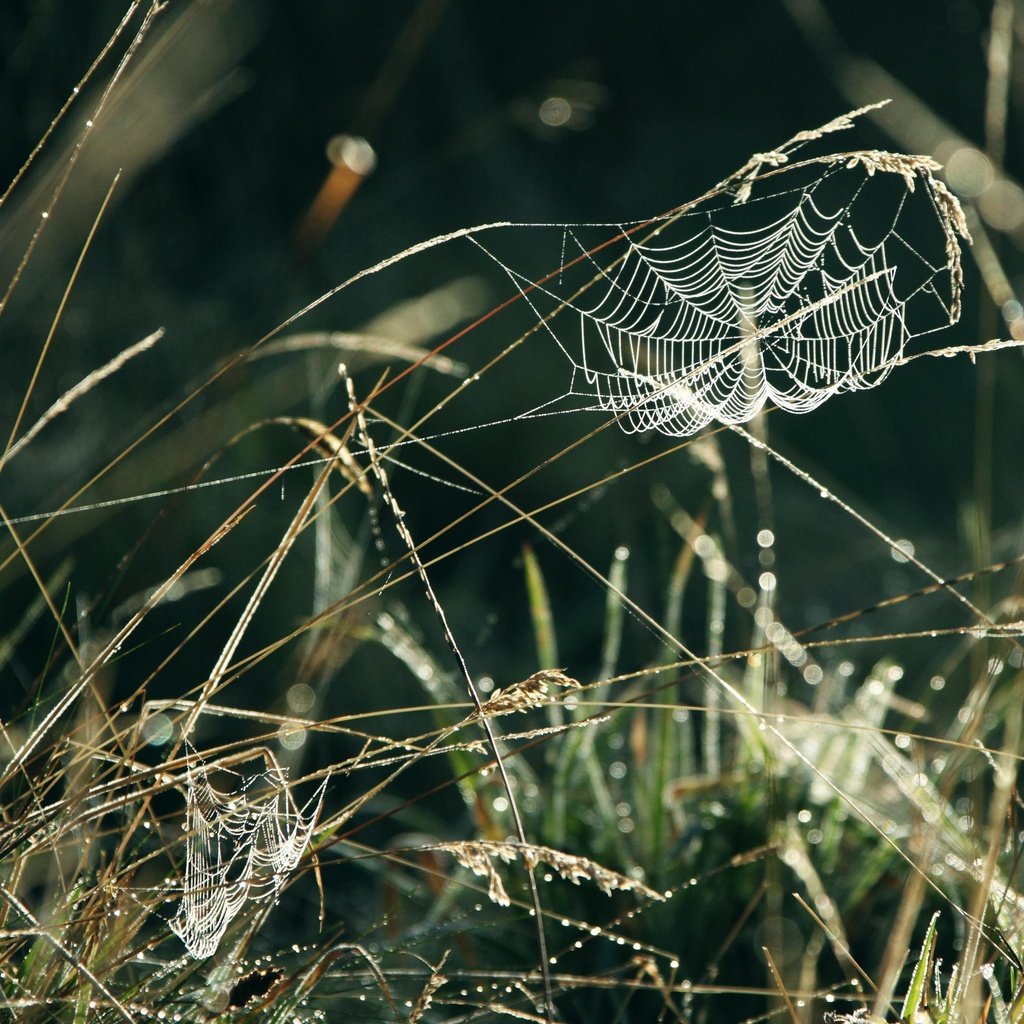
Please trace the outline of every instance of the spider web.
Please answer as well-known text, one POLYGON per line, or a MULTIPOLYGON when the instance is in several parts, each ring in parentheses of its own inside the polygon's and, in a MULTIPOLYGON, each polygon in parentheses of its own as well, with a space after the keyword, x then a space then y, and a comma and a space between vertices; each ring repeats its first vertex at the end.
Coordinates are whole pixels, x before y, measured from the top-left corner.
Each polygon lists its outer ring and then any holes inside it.
POLYGON ((249 901, 265 903, 275 899, 309 843, 321 806, 327 779, 302 809, 297 807, 288 787, 288 772, 267 755, 267 769, 244 780, 234 793, 222 793, 210 783, 210 770, 205 764, 190 762, 187 769, 186 862, 181 904, 170 926, 194 958, 201 959, 213 955, 230 924, 249 901), (262 787, 270 792, 252 799, 249 792, 262 787))
MULTIPOLYGON (((625 431, 655 430, 674 436, 690 436, 712 421, 733 425, 751 420, 769 403, 796 414, 811 411, 837 393, 874 387, 904 358, 910 340, 953 324, 959 318, 960 272, 958 235, 967 238, 961 210, 924 159, 872 151, 821 158, 774 170, 773 176, 799 172, 808 181, 749 199, 761 164, 743 176, 739 173, 686 212, 642 225, 620 225, 614 245, 589 243, 585 226, 562 228, 562 269, 537 283, 474 239, 509 275, 572 367, 568 391, 525 415, 584 409, 614 414, 625 431)), ((789 159, 783 152, 755 157, 775 167, 789 159)))

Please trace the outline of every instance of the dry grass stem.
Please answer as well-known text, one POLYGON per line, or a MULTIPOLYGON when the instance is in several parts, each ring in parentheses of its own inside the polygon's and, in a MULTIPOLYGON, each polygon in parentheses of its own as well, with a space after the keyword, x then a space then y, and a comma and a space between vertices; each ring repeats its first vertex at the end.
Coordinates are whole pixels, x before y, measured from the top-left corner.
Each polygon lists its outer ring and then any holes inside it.
POLYGON ((639 881, 603 867, 588 858, 565 853, 548 847, 495 841, 468 841, 456 843, 443 843, 429 848, 451 854, 463 867, 488 880, 490 899, 504 907, 511 902, 494 864, 495 860, 508 864, 521 858, 531 872, 541 863, 551 868, 561 877, 577 886, 583 881, 592 881, 604 895, 610 896, 615 891, 632 892, 652 901, 664 901, 666 897, 639 881))

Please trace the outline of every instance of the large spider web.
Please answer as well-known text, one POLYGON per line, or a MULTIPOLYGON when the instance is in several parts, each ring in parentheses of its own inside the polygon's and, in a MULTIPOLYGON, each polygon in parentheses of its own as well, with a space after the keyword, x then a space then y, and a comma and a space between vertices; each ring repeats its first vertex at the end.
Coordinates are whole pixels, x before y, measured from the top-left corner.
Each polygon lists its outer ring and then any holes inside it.
POLYGON ((269 757, 265 771, 244 779, 240 788, 231 793, 220 792, 210 783, 210 769, 200 762, 190 763, 187 770, 186 859, 182 898, 176 915, 169 925, 196 959, 213 956, 229 926, 249 901, 266 902, 275 899, 307 847, 320 811, 326 780, 302 810, 296 805, 288 787, 288 772, 269 757), (262 796, 250 795, 262 785, 266 791, 262 796))
POLYGON ((785 182, 791 168, 775 170, 774 192, 758 179, 761 195, 749 198, 756 173, 712 194, 704 207, 643 225, 618 225, 620 237, 613 245, 592 243, 585 227, 562 228, 562 269, 537 283, 491 249, 484 249, 511 277, 572 367, 568 391, 530 411, 534 415, 576 408, 613 413, 626 431, 655 430, 674 436, 692 435, 711 421, 734 425, 752 419, 769 403, 796 414, 810 411, 837 393, 874 387, 902 360, 912 339, 955 323, 959 315, 960 269, 957 235, 967 236, 958 205, 923 159, 868 152, 796 165, 806 182, 795 187, 785 182))

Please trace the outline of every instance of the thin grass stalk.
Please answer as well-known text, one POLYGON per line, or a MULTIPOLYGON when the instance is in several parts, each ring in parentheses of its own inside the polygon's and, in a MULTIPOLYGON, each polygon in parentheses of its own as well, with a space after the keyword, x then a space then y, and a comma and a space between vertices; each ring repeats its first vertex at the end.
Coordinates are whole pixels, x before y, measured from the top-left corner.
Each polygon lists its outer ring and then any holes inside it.
POLYGON ((10 454, 32 395, 34 391, 64 311, 93 240, 110 203, 120 179, 120 171, 114 177, 102 201, 85 240, 81 248, 41 349, 28 384, 24 390, 22 401, 9 434, 0 463, 0 471, 6 463, 10 454))
POLYGON ((835 494, 811 475, 773 448, 754 437, 742 427, 730 424, 729 429, 743 437, 753 446, 762 447, 775 460, 804 482, 818 491, 820 497, 837 505, 848 515, 863 526, 892 550, 900 554, 967 609, 979 624, 993 626, 993 621, 974 602, 949 585, 933 570, 912 553, 904 551, 893 538, 877 527, 849 504, 835 494))
MULTIPOLYGON (((14 542, 56 625, 56 633, 54 639, 54 647, 58 635, 62 638, 79 671, 82 691, 87 687, 92 693, 100 714, 105 719, 112 736, 116 734, 111 713, 103 696, 97 688, 98 667, 93 671, 86 670, 78 646, 69 628, 64 621, 64 608, 58 609, 47 586, 22 540, 7 516, 4 508, 0 504, 0 517, 14 542)), ((4 776, 0 783, 10 777, 11 770, 20 766, 14 765, 15 755, 8 767, 8 774, 4 776)), ((52 647, 47 661, 52 661, 53 653, 52 647)))
POLYGON ((109 660, 116 655, 152 609, 158 605, 170 590, 187 571, 241 521, 245 512, 222 523, 198 549, 189 555, 167 579, 153 591, 145 603, 114 636, 84 670, 81 676, 58 701, 13 755, 0 779, 0 785, 6 783, 27 761, 49 731, 92 683, 94 677, 109 660))
POLYGON ((883 1017, 892 1010, 897 986, 905 963, 914 927, 920 915, 926 894, 924 880, 931 864, 934 849, 925 832, 927 826, 919 814, 915 823, 921 848, 917 871, 912 871, 905 886, 889 936, 881 966, 879 982, 872 1010, 874 1016, 883 1017))
MULTIPOLYGON (((971 539, 975 564, 986 564, 992 561, 992 513, 994 461, 996 384, 995 367, 986 361, 976 375, 975 430, 973 468, 973 487, 969 508, 972 515, 968 535, 971 539)), ((985 150, 997 175, 1004 173, 1004 162, 1016 1, 1012 0, 993 0, 989 24, 984 119, 985 150)), ((979 312, 979 328, 981 336, 994 335, 1004 328, 995 304, 982 303, 979 312)), ((971 652, 974 677, 979 678, 989 661, 990 645, 983 641, 971 652)), ((981 578, 974 592, 976 602, 986 610, 990 605, 991 595, 988 578, 981 578)), ((1001 239, 997 235, 990 246, 998 262, 1001 239)))
MULTIPOLYGON (((656 743, 657 755, 653 785, 655 799, 652 809, 650 825, 650 849, 659 862, 664 860, 667 853, 665 839, 668 818, 667 793, 668 779, 675 777, 684 777, 694 772, 691 732, 687 725, 676 720, 677 708, 682 703, 681 683, 675 682, 665 692, 665 705, 656 712, 656 743)), ((683 542, 674 563, 666 596, 665 624, 669 632, 676 636, 681 635, 683 598, 695 556, 691 537, 683 542)), ((659 863, 659 868, 664 869, 666 863, 659 863)))
MULTIPOLYGON (((607 771, 596 748, 597 736, 596 730, 584 730, 569 738, 555 754, 557 760, 550 809, 545 812, 546 827, 552 828, 551 835, 560 837, 559 845, 564 845, 568 836, 569 795, 577 789, 573 779, 578 779, 581 763, 601 821, 616 822, 615 802, 607 780, 607 771)), ((628 549, 620 546, 613 555, 608 578, 612 587, 606 596, 600 671, 597 679, 604 681, 613 677, 621 648, 623 611, 616 595, 624 591, 627 575, 628 549)), ((622 859, 626 859, 625 841, 617 829, 608 829, 614 835, 613 844, 622 859)), ((610 688, 602 682, 592 690, 594 700, 600 701, 610 688)), ((577 718, 586 713, 579 707, 576 712, 577 718)))
POLYGON ((622 606, 617 595, 626 593, 629 549, 621 545, 614 553, 608 576, 611 586, 607 594, 604 617, 603 638, 599 678, 608 679, 614 676, 622 645, 624 615, 622 606))
MULTIPOLYGON (((0 315, 5 310, 34 252, 44 228, 48 224, 73 170, 84 145, 98 122, 117 84, 126 71, 149 32, 155 19, 166 8, 166 0, 151 0, 150 6, 143 18, 142 23, 119 62, 117 67, 104 89, 92 115, 74 147, 48 203, 44 216, 40 219, 0 302, 0 315)), ((137 8, 139 3, 133 2, 100 56, 106 54, 120 35, 137 8)), ((19 176, 25 172, 39 150, 38 145, 19 172, 19 176)), ((97 65, 96 60, 87 72, 86 79, 91 77, 97 65)), ((58 114, 58 119, 62 118, 70 99, 58 114)), ((4 195, 5 200, 13 186, 13 182, 4 195)), ((51 130, 56 125, 56 119, 50 126, 51 130)), ((12 439, 16 431, 16 427, 11 433, 12 439)))
POLYGON ((204 704, 218 688, 231 661, 265 595, 307 521, 318 497, 339 460, 335 459, 326 463, 321 470, 313 486, 303 500, 270 559, 265 570, 220 653, 193 707, 182 728, 181 736, 183 740, 187 739, 192 730, 204 704))
MULTIPOLYGON (((528 842, 515 795, 497 740, 496 732, 484 712, 482 700, 436 594, 405 521, 405 514, 393 497, 387 475, 377 454, 365 422, 365 406, 356 403, 350 377, 346 377, 350 403, 364 445, 370 457, 372 469, 381 486, 386 501, 393 513, 396 526, 409 551, 430 603, 441 624, 446 641, 456 660, 495 759, 512 815, 519 841, 525 846, 528 842)), ((545 1019, 553 1024, 555 1011, 542 911, 538 886, 532 869, 527 869, 526 876, 528 881, 536 924, 541 976, 543 984, 545 1019)), ((392 429, 399 429, 397 424, 389 423, 392 429)))
MULTIPOLYGON (((559 663, 554 617, 544 575, 535 552, 530 544, 523 544, 522 553, 529 609, 538 659, 538 669, 554 669, 559 663)), ((562 725, 564 718, 561 705, 556 702, 548 706, 548 715, 552 725, 562 725)))
MULTIPOLYGON (((709 557, 703 560, 708 588, 707 623, 707 657, 710 664, 719 664, 723 650, 727 598, 725 573, 722 568, 726 565, 718 538, 707 535, 713 543, 713 549, 709 557)), ((705 701, 707 709, 705 713, 704 748, 705 773, 709 779, 716 780, 722 776, 722 732, 721 709, 722 697, 720 688, 709 678, 705 687, 705 701)))
POLYGON ((119 24, 67 98, 58 112, 42 134, 25 161, 14 176, 0 197, 0 209, 5 204, 8 198, 30 167, 38 157, 72 105, 84 92, 85 87, 116 43, 141 4, 141 0, 132 0, 119 24))
POLYGON ((101 382, 118 371, 128 362, 149 349, 164 336, 164 329, 160 328, 121 352, 98 369, 89 374, 52 404, 24 435, 11 445, 6 453, 0 457, 0 469, 37 436, 40 431, 65 412, 77 401, 88 393, 101 382))
POLYGON ((1017 697, 1007 709, 1002 750, 996 758, 996 770, 986 829, 988 845, 981 874, 973 894, 970 906, 965 915, 968 927, 967 936, 959 963, 959 980, 951 995, 951 1020, 976 1019, 979 1001, 977 994, 978 984, 977 967, 984 930, 985 911, 991 900, 1009 807, 1015 791, 1018 770, 1017 757, 1021 744, 1024 709, 1024 674, 1020 674, 1015 687, 1017 697))

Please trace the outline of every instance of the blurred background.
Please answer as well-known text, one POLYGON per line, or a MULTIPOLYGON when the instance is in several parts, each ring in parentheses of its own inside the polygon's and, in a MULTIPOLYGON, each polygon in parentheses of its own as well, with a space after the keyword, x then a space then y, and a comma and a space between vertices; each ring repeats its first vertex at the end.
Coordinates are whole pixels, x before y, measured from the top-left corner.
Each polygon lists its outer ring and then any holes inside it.
MULTIPOLYGON (((729 5, 526 3, 507 19, 484 7, 439 0, 389 5, 386 13, 356 4, 305 6, 219 2, 167 5, 110 103, 0 320, 4 416, 14 418, 72 267, 117 169, 122 174, 81 268, 25 414, 30 420, 85 374, 158 327, 167 337, 7 468, 3 488, 8 515, 49 512, 209 371, 352 274, 431 236, 491 221, 558 223, 636 221, 697 196, 750 156, 854 107, 889 98, 893 102, 834 140, 839 148, 880 147, 932 155, 949 165, 949 182, 969 206, 986 280, 968 255, 965 315, 940 341, 959 345, 1007 335, 1018 329, 1024 194, 1017 183, 1022 75, 1015 5, 950 0, 893 6, 799 0, 729 5), (992 17, 1002 34, 989 46, 992 17)), ((912 539, 945 575, 963 569, 995 533, 1015 532, 1022 494, 1018 477, 1021 363, 1013 352, 981 360, 919 361, 876 390, 835 400, 808 417, 773 416, 771 435, 899 536, 912 539)), ((92 502, 178 485, 236 431, 270 415, 339 415, 335 360, 320 352, 308 358, 275 356, 235 371, 174 419, 192 433, 163 432, 85 497, 92 502)), ((321 305, 290 330, 365 333, 434 344, 511 293, 510 282, 464 240, 407 261, 321 305)), ((125 13, 120 4, 8 4, 0 15, 4 60, 2 180, 10 181, 125 13)), ((4 275, 12 273, 120 51, 116 49, 0 211, 4 275)), ((798 506, 800 544, 821 543, 800 566, 809 579, 868 603, 863 574, 831 572, 855 553, 798 506)), ((532 462, 558 448, 552 436, 491 431, 474 436, 474 450, 532 462)), ((504 381, 508 411, 534 406, 532 380, 566 373, 548 346, 504 381)), ((464 367, 529 326, 529 317, 514 309, 448 353, 464 367)), ((613 516, 619 535, 604 538, 605 558, 643 525, 647 509, 621 494, 613 516)), ((263 430, 238 455, 259 467, 291 445, 263 430)), ((405 410, 415 411, 452 381, 419 373, 405 410)), ((447 427, 485 421, 496 398, 482 389, 447 427)), ((110 566, 122 536, 102 531, 80 558, 110 566)), ((609 468, 651 440, 606 435, 609 468)), ((558 265, 554 233, 528 257, 537 274, 558 265)), ((83 523, 147 521, 153 510, 124 506, 83 523)), ((693 474, 685 455, 670 472, 693 474)), ((191 502, 174 514, 204 516, 191 502)))

